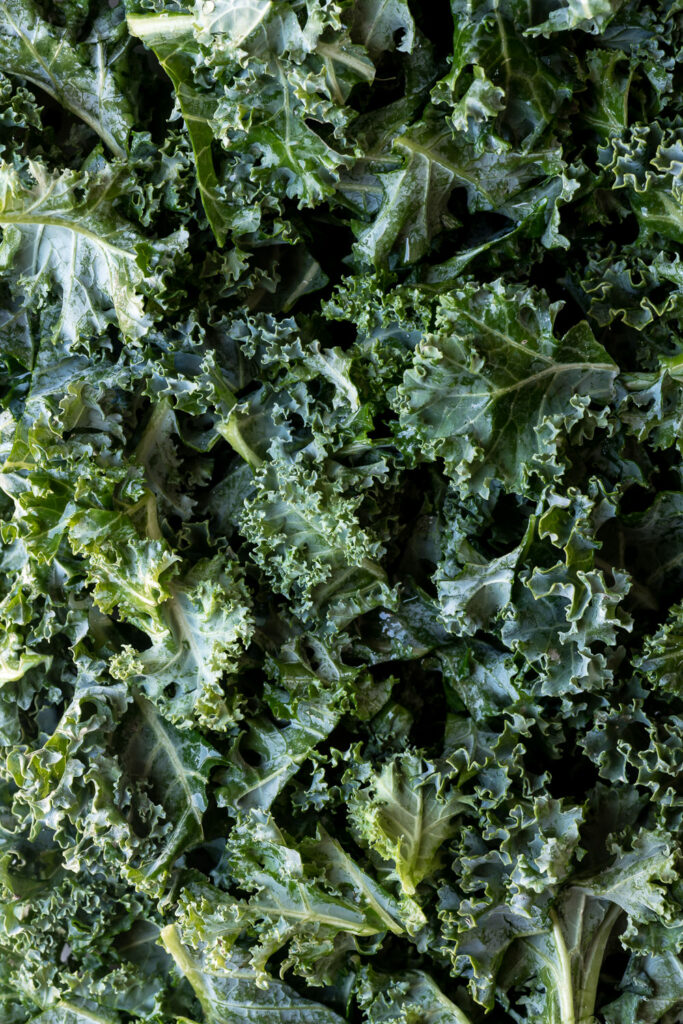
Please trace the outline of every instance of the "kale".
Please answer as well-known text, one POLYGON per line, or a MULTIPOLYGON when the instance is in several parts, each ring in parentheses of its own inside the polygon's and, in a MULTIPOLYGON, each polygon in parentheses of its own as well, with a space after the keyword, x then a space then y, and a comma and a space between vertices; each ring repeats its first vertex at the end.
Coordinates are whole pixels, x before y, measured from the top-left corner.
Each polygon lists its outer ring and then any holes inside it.
POLYGON ((672 0, 187 0, 0 0, 0 1018, 4 1024, 671 1024, 683 1019, 683 149, 683 3, 672 0))

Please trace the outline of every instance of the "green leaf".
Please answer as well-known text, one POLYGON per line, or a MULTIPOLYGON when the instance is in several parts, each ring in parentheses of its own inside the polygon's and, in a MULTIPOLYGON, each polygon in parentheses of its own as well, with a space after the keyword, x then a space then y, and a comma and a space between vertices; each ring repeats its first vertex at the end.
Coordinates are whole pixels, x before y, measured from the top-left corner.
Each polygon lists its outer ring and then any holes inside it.
POLYGON ((506 987, 513 979, 517 985, 526 977, 534 993, 528 998, 529 1010, 540 1015, 537 1019, 550 1022, 585 1021, 593 1019, 596 1007, 596 994, 605 953, 619 917, 619 908, 606 909, 598 902, 570 890, 561 896, 557 906, 551 910, 548 931, 525 939, 504 969, 499 981, 506 987))
MULTIPOLYGON (((253 199, 278 206, 282 197, 296 198, 300 206, 312 206, 333 194, 340 167, 348 161, 345 132, 350 116, 344 105, 354 84, 373 81, 374 69, 363 47, 354 45, 341 22, 336 5, 316 5, 296 10, 280 0, 270 4, 235 6, 231 0, 218 0, 210 10, 198 4, 197 37, 203 49, 201 54, 213 70, 219 85, 218 101, 212 122, 212 130, 228 151, 240 153, 244 168, 264 194, 253 199)), ((240 178, 245 171, 238 168, 235 175, 240 178)))
POLYGON ((96 34, 77 46, 72 45, 58 27, 43 19, 32 0, 4 0, 0 5, 0 69, 6 73, 25 79, 36 85, 92 129, 117 158, 125 158, 128 148, 128 139, 133 120, 128 101, 119 84, 115 60, 118 49, 113 38, 96 34))
POLYGON ((98 1007, 97 1009, 68 1000, 62 1000, 54 1006, 30 1018, 31 1024, 117 1024, 120 1018, 103 1008, 98 1007))
POLYGON ((213 91, 204 89, 195 80, 193 71, 199 54, 193 34, 194 21, 191 16, 170 11, 159 14, 129 14, 127 18, 128 31, 152 50, 172 83, 177 103, 191 142, 201 199, 207 218, 219 245, 223 245, 229 232, 240 227, 243 231, 249 229, 249 218, 239 214, 232 208, 228 194, 219 181, 212 154, 214 134, 211 123, 217 107, 217 97, 213 91))
POLYGON ((602 32, 623 0, 562 0, 561 5, 550 11, 548 18, 543 22, 526 30, 526 34, 548 36, 553 32, 573 30, 577 28, 595 34, 602 32))
POLYGON ((227 844, 226 857, 240 889, 252 893, 248 899, 238 900, 205 887, 195 894, 191 889, 184 896, 180 911, 182 931, 192 946, 206 946, 213 963, 222 968, 228 965, 232 947, 238 935, 245 932, 251 937, 251 962, 267 979, 266 963, 280 949, 287 953, 281 972, 291 967, 298 974, 314 977, 318 983, 333 982, 348 952, 373 937, 381 938, 388 930, 402 935, 401 910, 397 903, 322 830, 315 839, 304 840, 299 849, 281 833, 271 818, 254 811, 235 827, 227 844))
POLYGON ((337 725, 352 699, 359 674, 358 669, 344 665, 339 653, 318 638, 304 635, 297 643, 283 648, 266 665, 274 683, 266 693, 267 704, 278 724, 264 714, 245 719, 245 728, 233 745, 227 764, 217 773, 217 797, 219 804, 237 810, 268 809, 281 791, 337 725))
POLYGON ((200 733, 188 731, 180 732, 160 716, 155 707, 138 694, 135 698, 135 713, 126 720, 120 736, 121 758, 128 778, 133 786, 142 784, 149 791, 151 799, 162 807, 165 824, 138 862, 134 864, 133 878, 141 884, 155 887, 162 882, 176 860, 185 852, 200 843, 204 837, 203 819, 208 805, 207 786, 210 769, 221 761, 219 754, 200 733))
POLYGON ((600 160, 612 180, 612 188, 626 191, 632 209, 639 223, 641 236, 644 241, 660 235, 669 242, 680 243, 683 238, 683 220, 681 210, 683 199, 681 180, 682 155, 680 130, 664 133, 658 125, 652 126, 634 125, 629 131, 610 140, 610 144, 600 151, 600 160))
POLYGON ((614 135, 621 135, 628 126, 628 100, 634 71, 627 63, 624 55, 620 50, 610 51, 596 49, 589 53, 586 60, 591 102, 584 115, 587 124, 595 130, 604 139, 614 135))
POLYGON ((506 287, 500 280, 489 286, 468 285, 440 300, 436 333, 426 336, 418 345, 412 366, 407 370, 395 403, 400 416, 400 437, 412 446, 415 438, 427 459, 443 458, 450 476, 480 494, 486 494, 495 479, 512 490, 523 491, 534 474, 547 480, 559 475, 558 429, 568 430, 586 416, 589 402, 604 404, 612 397, 616 368, 584 322, 557 340, 552 327, 560 308, 541 293, 506 287))
POLYGON ((355 793, 349 805, 350 819, 355 832, 363 844, 372 847, 382 859, 393 864, 392 871, 405 894, 413 895, 418 885, 437 870, 441 862, 440 851, 445 841, 454 835, 458 827, 456 819, 461 810, 469 806, 469 800, 447 785, 435 772, 433 768, 414 755, 406 754, 389 761, 379 772, 374 772, 366 785, 355 793))
POLYGON ((378 58, 382 53, 395 48, 402 52, 410 52, 414 46, 415 25, 407 3, 403 0, 360 0, 354 5, 351 29, 353 38, 363 45, 374 59, 378 58))
POLYGON ((134 339, 144 335, 149 329, 151 318, 145 308, 144 296, 161 286, 161 275, 153 267, 161 265, 173 246, 184 243, 182 232, 158 245, 154 261, 142 261, 142 236, 117 213, 114 201, 126 190, 126 174, 120 169, 105 166, 96 173, 50 172, 43 164, 31 163, 22 175, 7 163, 0 168, 0 224, 5 230, 4 245, 11 247, 14 288, 27 292, 32 305, 40 305, 47 290, 56 295, 52 331, 55 336, 74 343, 80 336, 100 333, 111 323, 117 324, 125 336, 134 339))
MULTIPOLYGON (((421 121, 404 131, 399 120, 387 140, 385 152, 374 157, 377 170, 363 162, 363 179, 356 185, 352 176, 342 182, 342 190, 352 196, 356 188, 381 187, 382 197, 376 215, 368 226, 359 221, 356 228, 358 240, 355 250, 360 261, 380 267, 397 263, 414 263, 428 252, 433 239, 440 231, 457 226, 457 221, 448 211, 449 198, 456 187, 466 188, 469 212, 494 211, 517 222, 534 205, 538 179, 556 177, 564 168, 556 150, 546 150, 529 154, 517 151, 495 135, 458 132, 455 137, 434 108, 429 108, 421 121), (537 185, 527 193, 525 189, 532 181, 537 185), (388 165, 399 169, 383 169, 388 165)), ((367 143, 376 142, 369 131, 367 143)))
POLYGON ((335 603, 340 604, 346 591, 367 593, 369 601, 383 602, 386 575, 376 560, 381 556, 382 546, 361 527, 356 514, 360 499, 343 497, 336 486, 322 478, 302 460, 292 461, 278 457, 256 473, 256 495, 245 504, 241 518, 241 530, 253 547, 255 560, 279 592, 291 598, 298 613, 305 617, 314 608, 334 614, 335 603))
POLYGON ((668 620, 657 633, 647 639, 642 655, 637 659, 636 664, 643 672, 647 673, 655 686, 674 696, 679 696, 683 690, 683 606, 679 605, 672 608, 668 620))
POLYGON ((262 975, 250 966, 247 957, 237 954, 223 969, 213 969, 199 957, 192 955, 182 942, 177 926, 169 925, 162 931, 162 941, 174 960, 178 970, 188 980, 201 1004, 207 1024, 242 1024, 247 1021, 257 1024, 268 1024, 274 1013, 283 1024, 341 1024, 342 1018, 321 1004, 303 997, 278 979, 270 978, 263 984, 262 975))
POLYGON ((363 980, 360 997, 368 1024, 407 1024, 418 1020, 423 1024, 470 1024, 470 1018, 442 992, 432 978, 422 971, 406 971, 398 975, 382 975, 368 969, 363 980))
POLYGON ((471 70, 475 74, 469 89, 496 97, 495 104, 503 107, 497 119, 503 138, 510 138, 525 151, 531 151, 552 122, 557 111, 571 95, 574 83, 561 64, 554 66, 539 53, 536 44, 524 36, 533 12, 527 5, 516 0, 501 0, 494 6, 487 0, 449 0, 454 28, 450 74, 437 83, 432 95, 435 100, 452 104, 456 111, 453 123, 457 126, 459 104, 467 97, 462 95, 471 70))
POLYGON ((235 711, 233 694, 227 695, 221 682, 225 676, 236 671, 238 659, 250 639, 252 631, 249 596, 242 582, 236 574, 234 565, 217 556, 211 560, 197 562, 187 574, 168 583, 168 597, 160 607, 153 627, 151 647, 139 652, 128 645, 109 665, 113 675, 137 685, 157 706, 169 720, 182 727, 190 726, 194 719, 214 730, 223 729, 232 721, 235 711))
POLYGON ((179 560, 162 540, 140 539, 128 516, 101 509, 79 511, 72 517, 69 534, 71 544, 75 553, 87 556, 88 581, 94 585, 93 598, 100 610, 106 613, 117 607, 123 616, 143 630, 154 633, 158 620, 158 606, 172 595, 167 586, 171 575, 178 571, 169 572, 179 560))
POLYGON ((625 991, 615 1001, 604 1007, 603 1012, 607 1024, 655 1024, 661 1020, 665 1024, 674 1021, 683 1003, 683 966, 679 958, 672 954, 656 954, 645 957, 632 958, 620 987, 625 991))
POLYGON ((582 890, 603 900, 609 900, 627 913, 632 922, 648 921, 656 918, 673 924, 677 910, 676 905, 667 901, 667 884, 677 880, 676 853, 668 836, 654 833, 641 832, 636 834, 632 848, 625 850, 617 846, 611 851, 617 855, 614 863, 592 878, 578 883, 582 890))

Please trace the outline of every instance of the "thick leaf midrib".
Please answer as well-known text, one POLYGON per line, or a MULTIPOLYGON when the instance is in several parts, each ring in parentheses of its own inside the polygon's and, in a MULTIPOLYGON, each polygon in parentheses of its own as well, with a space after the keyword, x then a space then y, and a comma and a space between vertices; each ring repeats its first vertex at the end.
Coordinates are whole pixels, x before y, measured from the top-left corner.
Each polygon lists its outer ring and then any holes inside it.
POLYGON ((96 1013, 68 1000, 59 1000, 57 1006, 63 1008, 66 1012, 91 1022, 91 1024, 116 1024, 115 1018, 102 1014, 96 1013))
MULTIPOLYGON (((555 364, 537 373, 519 380, 516 383, 503 388, 492 388, 483 392, 449 392, 448 399, 467 399, 478 398, 495 399, 525 387, 544 377, 582 369, 606 371, 615 371, 615 367, 610 364, 583 362, 579 363, 555 364)), ((473 371, 462 369, 469 374, 473 371)))
POLYGON ((291 147, 291 110, 289 100, 289 88, 280 60, 275 61, 281 85, 283 97, 282 108, 285 120, 285 136, 283 141, 285 148, 290 160, 293 164, 296 162, 291 147))
POLYGON ((149 45, 153 46, 150 36, 159 35, 159 43, 166 41, 169 36, 187 35, 192 33, 196 23, 193 15, 171 14, 134 15, 128 14, 126 19, 130 34, 144 41, 149 45))
POLYGON ((47 227, 55 227, 65 229, 77 235, 81 235, 95 244, 98 248, 129 260, 135 260, 135 254, 110 243, 100 235, 71 221, 57 217, 37 216, 28 216, 24 214, 14 216, 3 213, 0 217, 0 226, 11 225, 33 225, 47 227))
POLYGON ((394 145, 422 158, 430 164, 435 163, 447 170, 457 179, 465 181, 472 185, 485 199, 492 207, 496 206, 491 196, 474 177, 466 173, 459 165, 455 164, 440 154, 402 135, 394 141, 394 145))
POLYGON ((403 934, 404 929, 391 916, 384 908, 368 887, 363 878, 363 874, 352 859, 348 856, 338 842, 329 836, 329 840, 343 859, 343 868, 361 891, 373 910, 386 925, 389 930, 395 934, 403 934))
POLYGON ((178 756, 172 741, 160 722, 158 716, 145 700, 136 695, 135 702, 143 717, 151 729, 156 739, 167 758, 185 795, 188 810, 196 820, 200 835, 203 835, 202 820, 202 815, 195 804, 192 791, 187 781, 187 774, 178 756))
POLYGON ((174 587, 172 583, 168 588, 172 598, 166 603, 166 607, 171 617, 175 622, 181 636, 182 640, 186 641, 199 672, 205 661, 195 639, 194 632, 191 627, 188 618, 182 605, 180 595, 188 596, 186 592, 174 587))
MULTIPOLYGON (((53 74, 49 65, 45 63, 32 41, 16 23, 7 9, 6 5, 2 3, 2 8, 9 23, 14 30, 18 39, 25 44, 36 61, 43 69, 50 83, 52 83, 52 89, 44 80, 32 75, 29 69, 21 68, 21 75, 29 81, 46 92, 56 101, 78 117, 92 129, 105 143, 117 157, 122 158, 126 156, 125 150, 119 145, 104 125, 85 110, 67 98, 53 74)), ((57 49, 58 54, 64 42, 63 38, 59 43, 57 49)))
POLYGON ((250 901, 249 906, 256 911, 270 917, 293 919, 297 921, 315 921, 338 930, 344 929, 354 934, 367 936, 378 934, 379 928, 364 923, 361 912, 348 908, 347 914, 362 919, 356 924, 342 913, 345 908, 341 908, 338 917, 317 910, 306 901, 303 893, 299 890, 299 896, 304 906, 301 910, 282 904, 271 904, 258 900, 250 901))

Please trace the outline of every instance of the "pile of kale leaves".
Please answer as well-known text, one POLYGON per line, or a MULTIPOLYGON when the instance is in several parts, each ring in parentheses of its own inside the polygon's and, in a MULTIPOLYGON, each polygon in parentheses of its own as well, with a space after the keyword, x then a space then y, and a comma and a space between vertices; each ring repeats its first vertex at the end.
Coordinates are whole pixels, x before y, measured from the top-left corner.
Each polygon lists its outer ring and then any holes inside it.
POLYGON ((683 360, 683 3, 679 0, 94 0, 0 0, 0 1018, 3 1024, 533 1024, 673 1024, 683 1020, 683 477, 681 459, 683 360))

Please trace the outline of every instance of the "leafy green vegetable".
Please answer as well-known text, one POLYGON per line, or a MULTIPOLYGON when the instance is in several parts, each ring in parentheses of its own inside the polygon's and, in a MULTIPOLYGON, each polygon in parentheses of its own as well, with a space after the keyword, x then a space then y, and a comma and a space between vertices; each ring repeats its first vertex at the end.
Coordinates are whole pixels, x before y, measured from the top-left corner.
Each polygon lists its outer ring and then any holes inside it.
POLYGON ((96 0, 0 1, 0 1019, 6 1024, 677 1024, 683 1015, 683 269, 682 3, 624 0, 96 0))

